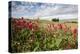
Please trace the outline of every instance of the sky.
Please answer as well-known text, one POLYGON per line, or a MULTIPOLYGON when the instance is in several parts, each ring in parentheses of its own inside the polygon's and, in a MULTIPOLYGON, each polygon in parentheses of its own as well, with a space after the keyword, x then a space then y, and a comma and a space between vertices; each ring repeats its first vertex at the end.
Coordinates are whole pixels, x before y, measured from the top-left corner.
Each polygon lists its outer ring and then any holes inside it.
POLYGON ((11 9, 11 13, 12 17, 16 17, 17 18, 21 17, 33 19, 34 17, 35 19, 39 17, 41 19, 49 19, 49 20, 53 18, 66 19, 78 18, 78 6, 73 4, 64 4, 50 3, 45 3, 31 2, 17 1, 12 1, 11 9))

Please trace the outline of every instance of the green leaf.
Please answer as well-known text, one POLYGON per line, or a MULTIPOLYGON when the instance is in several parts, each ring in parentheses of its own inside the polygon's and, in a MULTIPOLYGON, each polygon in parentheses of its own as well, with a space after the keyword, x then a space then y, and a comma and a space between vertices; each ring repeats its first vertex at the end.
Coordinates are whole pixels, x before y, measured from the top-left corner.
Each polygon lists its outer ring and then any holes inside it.
POLYGON ((56 43, 55 43, 58 48, 59 46, 59 45, 62 40, 63 39, 56 39, 56 43))
POLYGON ((37 50, 39 47, 39 42, 34 43, 36 44, 36 46, 33 51, 37 51, 37 50))

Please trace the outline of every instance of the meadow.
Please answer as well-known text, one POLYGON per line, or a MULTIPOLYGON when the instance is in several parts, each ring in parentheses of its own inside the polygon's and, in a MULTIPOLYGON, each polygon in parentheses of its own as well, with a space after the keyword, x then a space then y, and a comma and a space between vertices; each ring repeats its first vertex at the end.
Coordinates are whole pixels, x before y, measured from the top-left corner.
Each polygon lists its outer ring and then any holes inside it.
POLYGON ((17 19, 13 18, 11 20, 11 52, 28 52, 41 51, 45 51, 60 50, 64 50, 73 49, 77 49, 78 47, 78 23, 76 19, 76 22, 72 22, 72 19, 70 22, 70 20, 62 22, 64 21, 61 21, 58 22, 45 20, 35 19, 37 20, 33 19, 34 20, 21 18, 17 19))

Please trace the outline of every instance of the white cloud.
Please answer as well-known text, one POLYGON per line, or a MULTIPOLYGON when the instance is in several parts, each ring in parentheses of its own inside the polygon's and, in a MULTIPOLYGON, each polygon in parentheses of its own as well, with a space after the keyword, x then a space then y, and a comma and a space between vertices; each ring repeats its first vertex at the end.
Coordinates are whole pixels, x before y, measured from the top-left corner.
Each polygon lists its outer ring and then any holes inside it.
POLYGON ((76 5, 62 4, 57 4, 53 3, 55 4, 51 3, 40 3, 26 2, 20 2, 22 3, 13 2, 12 5, 12 16, 19 17, 32 17, 30 18, 36 17, 40 17, 44 18, 47 17, 45 18, 52 17, 58 17, 63 19, 66 18, 64 19, 69 18, 73 18, 71 17, 77 18, 78 12, 78 6, 76 5))

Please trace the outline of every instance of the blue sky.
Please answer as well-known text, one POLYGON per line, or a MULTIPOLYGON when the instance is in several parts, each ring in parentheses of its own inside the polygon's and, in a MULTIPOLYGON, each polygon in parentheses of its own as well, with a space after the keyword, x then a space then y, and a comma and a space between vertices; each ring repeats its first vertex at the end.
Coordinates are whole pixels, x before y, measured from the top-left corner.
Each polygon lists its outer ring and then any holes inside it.
POLYGON ((19 17, 32 18, 30 19, 40 17, 42 19, 50 19, 59 17, 61 19, 76 18, 78 17, 78 6, 77 5, 63 4, 49 3, 41 3, 31 2, 17 1, 12 1, 12 9, 11 7, 12 13, 11 11, 12 17, 19 17))

